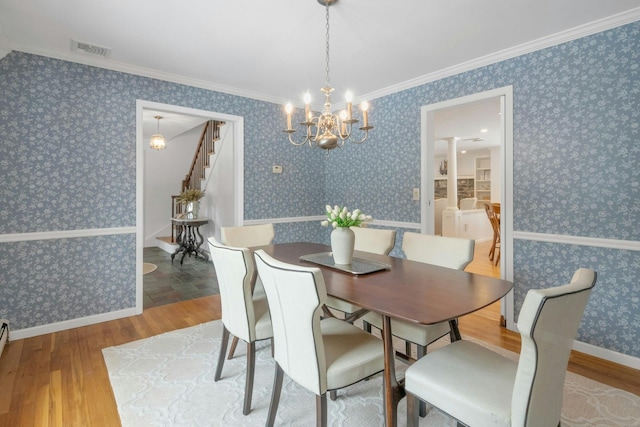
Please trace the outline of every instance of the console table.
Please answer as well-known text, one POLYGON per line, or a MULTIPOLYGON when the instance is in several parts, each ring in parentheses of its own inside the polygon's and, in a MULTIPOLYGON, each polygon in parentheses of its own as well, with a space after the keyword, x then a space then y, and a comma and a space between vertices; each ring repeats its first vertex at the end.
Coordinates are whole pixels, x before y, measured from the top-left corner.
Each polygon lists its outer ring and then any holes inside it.
POLYGON ((172 218, 171 221, 177 230, 177 236, 176 243, 180 246, 171 256, 172 263, 176 254, 182 253, 182 257, 180 263, 182 264, 186 255, 194 254, 196 258, 200 255, 204 258, 205 261, 208 260, 208 254, 200 248, 204 241, 203 237, 199 230, 200 226, 209 223, 208 219, 182 219, 172 218))

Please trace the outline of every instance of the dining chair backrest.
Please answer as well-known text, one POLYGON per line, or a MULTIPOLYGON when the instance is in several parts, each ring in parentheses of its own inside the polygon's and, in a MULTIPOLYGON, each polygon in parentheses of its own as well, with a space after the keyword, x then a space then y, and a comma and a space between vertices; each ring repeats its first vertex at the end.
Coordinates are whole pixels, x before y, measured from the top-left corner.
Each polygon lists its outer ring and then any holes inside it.
POLYGON ((499 234, 500 231, 500 227, 497 215, 496 214, 492 205, 488 203, 484 205, 485 211, 490 222, 493 230, 494 232, 499 234))
POLYGON ((369 252, 379 254, 388 255, 395 245, 396 230, 381 229, 377 229, 366 227, 351 227, 351 229, 355 235, 355 244, 354 249, 360 251, 369 252))
POLYGON ((319 269, 293 266, 275 259, 262 250, 254 252, 257 269, 262 279, 270 309, 274 340, 274 359, 291 379, 319 396, 327 392, 325 351, 320 328, 320 320, 323 305, 327 297, 324 279, 319 269))
POLYGON ((402 247, 407 259, 454 269, 462 270, 473 260, 475 244, 474 240, 467 239, 456 237, 447 237, 425 234, 410 232, 404 232, 402 247))
POLYGON ((529 290, 519 314, 517 326, 522 338, 520 356, 512 396, 512 425, 528 425, 534 418, 537 425, 556 425, 561 415, 565 374, 573 342, 590 295, 596 280, 596 272, 586 268, 580 268, 574 274, 569 284, 553 288, 529 290))
POLYGON ((471 197, 473 198, 465 198, 460 200, 460 210, 469 210, 476 209, 477 198, 475 197, 471 197))
POLYGON ((221 227, 221 243, 228 246, 237 247, 250 247, 267 245, 271 244, 275 236, 274 226, 270 223, 265 224, 244 226, 221 227))
POLYGON ((249 250, 245 248, 236 248, 223 245, 214 238, 210 236, 208 243, 212 259, 216 272, 220 294, 222 313, 222 322, 231 334, 247 342, 255 341, 255 320, 254 306, 252 300, 252 278, 255 272, 255 266, 253 258, 249 250))

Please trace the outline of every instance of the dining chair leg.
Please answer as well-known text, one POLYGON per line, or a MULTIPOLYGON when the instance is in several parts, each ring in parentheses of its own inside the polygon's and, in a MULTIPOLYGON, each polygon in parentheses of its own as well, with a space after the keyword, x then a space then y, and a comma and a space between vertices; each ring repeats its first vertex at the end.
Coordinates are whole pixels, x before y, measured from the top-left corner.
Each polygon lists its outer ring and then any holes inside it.
POLYGON ((371 324, 369 322, 365 321, 363 321, 363 330, 369 333, 371 333, 371 324))
POLYGON ((323 314, 323 318, 328 318, 335 317, 333 314, 326 305, 324 305, 322 306, 323 314))
MULTIPOLYGON (((425 356, 427 352, 427 346, 425 346, 417 345, 417 360, 418 360, 425 356)), ((419 416, 424 418, 427 414, 426 402, 420 400, 419 403, 419 416)))
POLYGON ((279 404, 284 372, 280 366, 276 362, 275 367, 274 382, 273 384, 272 395, 267 418, 266 427, 273 427, 275 420, 276 415, 279 404))
POLYGON ((328 393, 330 394, 330 398, 333 402, 334 401, 337 399, 337 390, 332 390, 328 393))
POLYGON ((491 243, 491 249, 489 249, 489 258, 492 262, 493 261, 493 257, 496 251, 496 239, 494 235, 492 242, 491 243))
POLYGON ((224 363, 229 337, 229 332, 223 324, 223 328, 218 360, 216 370, 214 377, 214 381, 218 381, 220 378, 224 363))
POLYGON ((327 409, 326 392, 325 394, 316 396, 316 427, 327 427, 327 409))
POLYGON ((246 370, 245 391, 243 411, 243 415, 249 414, 251 407, 252 394, 254 378, 255 368, 255 341, 247 344, 247 365, 246 370))
POLYGON ((452 342, 456 341, 461 340, 461 335, 459 331, 457 318, 449 321, 450 329, 450 341, 452 342))
POLYGON ((232 342, 227 359, 230 360, 233 358, 238 342, 239 338, 234 336, 232 342))
POLYGON ((418 413, 418 399, 413 395, 411 393, 407 393, 406 397, 407 413, 407 427, 418 427, 418 420, 419 422, 418 413))
POLYGON ((409 358, 410 360, 411 356, 411 342, 407 341, 405 341, 405 353, 408 359, 409 358))

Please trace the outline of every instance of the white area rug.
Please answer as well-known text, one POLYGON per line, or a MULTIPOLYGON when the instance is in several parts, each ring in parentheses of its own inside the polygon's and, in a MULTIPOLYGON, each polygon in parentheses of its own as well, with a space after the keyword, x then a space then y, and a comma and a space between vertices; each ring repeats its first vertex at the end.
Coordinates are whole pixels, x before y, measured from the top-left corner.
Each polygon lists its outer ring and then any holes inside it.
MULTIPOLYGON (((268 341, 258 343, 252 410, 248 416, 242 416, 246 357, 246 345, 239 344, 234 359, 225 362, 221 380, 217 382, 213 380, 221 337, 221 321, 215 321, 118 346, 102 349, 123 426, 264 426, 271 394, 274 366, 268 341)), ((640 397, 602 384, 572 373, 567 373, 564 395, 562 426, 637 426, 640 418, 640 397)), ((336 401, 328 400, 328 426, 383 426, 382 378, 379 374, 372 379, 341 390, 336 401)), ((315 426, 315 396, 290 380, 285 376, 276 426, 315 426)), ((456 422, 433 408, 420 423, 421 426, 455 426, 456 422)), ((399 404, 398 425, 406 425, 405 398, 399 404)), ((488 345, 486 346, 517 359, 516 354, 488 345)), ((399 361, 397 367, 399 376, 407 367, 399 361)))

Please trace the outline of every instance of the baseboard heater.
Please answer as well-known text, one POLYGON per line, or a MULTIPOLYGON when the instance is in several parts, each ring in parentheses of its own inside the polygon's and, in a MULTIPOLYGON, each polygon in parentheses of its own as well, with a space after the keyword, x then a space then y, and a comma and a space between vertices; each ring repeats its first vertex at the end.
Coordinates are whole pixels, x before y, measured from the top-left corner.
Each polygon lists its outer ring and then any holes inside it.
POLYGON ((5 345, 8 340, 9 332, 9 323, 8 321, 4 319, 0 319, 0 356, 1 356, 5 345))

